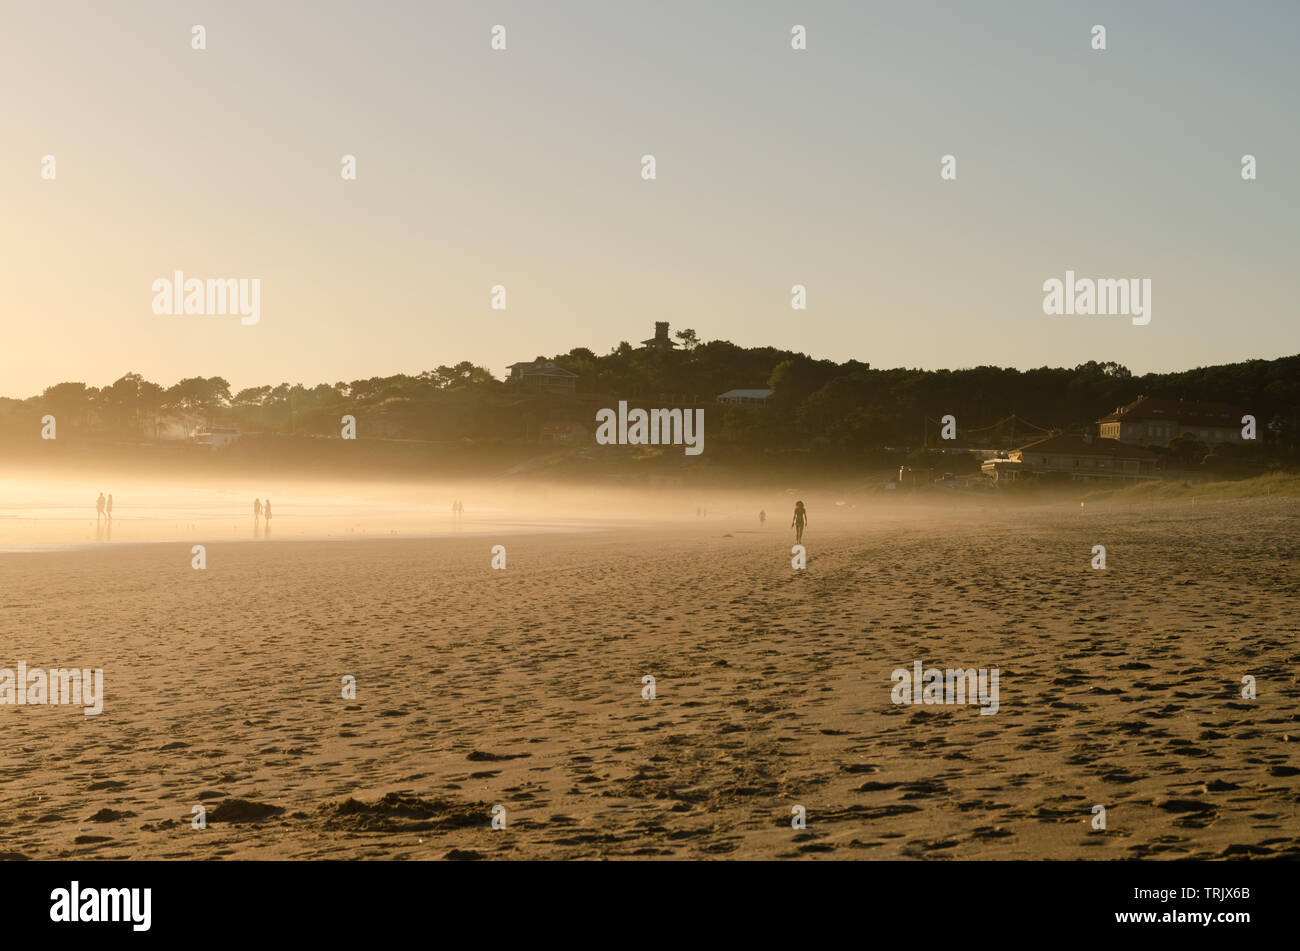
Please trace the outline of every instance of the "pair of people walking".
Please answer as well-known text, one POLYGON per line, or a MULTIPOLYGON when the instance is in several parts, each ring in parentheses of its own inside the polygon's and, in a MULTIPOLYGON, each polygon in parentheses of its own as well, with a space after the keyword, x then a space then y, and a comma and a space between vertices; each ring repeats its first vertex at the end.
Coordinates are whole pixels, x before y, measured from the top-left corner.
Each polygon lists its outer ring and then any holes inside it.
MULTIPOLYGON (((803 531, 808 522, 808 517, 805 506, 803 501, 797 501, 794 510, 791 526, 796 532, 796 544, 801 544, 803 531)), ((765 510, 760 510, 759 516, 760 528, 764 526, 766 519, 766 514, 765 510)))
POLYGON ((271 504, 269 498, 264 503, 260 500, 255 498, 253 509, 255 520, 260 517, 264 517, 269 521, 272 517, 271 504))
POLYGON ((103 492, 101 492, 96 502, 97 516, 97 522, 106 518, 111 521, 113 509, 113 497, 111 493, 106 498, 103 492))

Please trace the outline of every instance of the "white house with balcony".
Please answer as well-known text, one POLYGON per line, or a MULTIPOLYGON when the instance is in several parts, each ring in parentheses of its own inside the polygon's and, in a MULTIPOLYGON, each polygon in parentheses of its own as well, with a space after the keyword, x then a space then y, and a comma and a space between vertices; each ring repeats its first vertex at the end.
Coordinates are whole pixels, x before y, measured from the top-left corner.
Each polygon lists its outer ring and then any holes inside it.
POLYGON ((240 430, 236 427, 210 426, 194 430, 190 439, 197 445, 206 446, 213 449, 217 449, 230 444, 238 440, 240 436, 240 430))

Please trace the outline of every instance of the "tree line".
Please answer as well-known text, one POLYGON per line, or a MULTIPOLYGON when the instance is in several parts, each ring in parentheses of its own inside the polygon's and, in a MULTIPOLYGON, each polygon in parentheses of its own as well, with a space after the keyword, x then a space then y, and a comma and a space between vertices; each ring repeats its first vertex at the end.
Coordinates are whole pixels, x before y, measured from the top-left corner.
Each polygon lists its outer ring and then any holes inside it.
POLYGON ((1300 425, 1300 355, 1138 375, 1118 363, 1089 361, 1072 367, 1015 368, 984 366, 953 370, 877 369, 855 359, 840 363, 770 347, 744 348, 724 340, 701 342, 693 330, 678 331, 679 348, 668 351, 638 348, 625 341, 602 355, 582 346, 549 358, 578 376, 573 395, 542 394, 497 379, 488 369, 464 362, 427 371, 335 383, 262 385, 234 391, 223 377, 190 377, 165 387, 131 372, 100 389, 80 382, 61 382, 26 400, 0 400, 0 431, 34 434, 34 422, 47 412, 57 417, 60 437, 132 440, 178 438, 188 427, 229 424, 247 432, 287 435, 337 435, 342 414, 356 416, 359 435, 421 440, 538 440, 547 423, 573 423, 593 429, 594 410, 623 399, 645 407, 706 405, 710 453, 737 456, 797 454, 822 462, 855 465, 904 449, 939 445, 937 419, 950 414, 958 418, 959 444, 1011 448, 1052 432, 1096 432, 1096 419, 1141 396, 1228 402, 1255 416, 1272 455, 1295 459, 1300 425), (759 407, 713 404, 716 396, 732 388, 769 388, 775 393, 759 407))

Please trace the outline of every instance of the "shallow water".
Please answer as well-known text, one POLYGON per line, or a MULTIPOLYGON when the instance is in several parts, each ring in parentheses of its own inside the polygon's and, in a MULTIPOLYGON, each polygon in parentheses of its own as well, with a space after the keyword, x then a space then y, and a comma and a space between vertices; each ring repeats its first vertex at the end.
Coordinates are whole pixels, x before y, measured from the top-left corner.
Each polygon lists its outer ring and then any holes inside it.
POLYGON ((449 502, 438 504, 337 494, 304 494, 272 497, 272 519, 253 518, 252 497, 236 491, 188 487, 166 488, 114 494, 113 519, 96 518, 95 494, 54 485, 0 481, 0 553, 79 549, 114 544, 271 540, 297 540, 451 536, 461 534, 507 534, 590 531, 611 526, 611 520, 546 517, 468 502, 463 517, 453 516, 449 502))

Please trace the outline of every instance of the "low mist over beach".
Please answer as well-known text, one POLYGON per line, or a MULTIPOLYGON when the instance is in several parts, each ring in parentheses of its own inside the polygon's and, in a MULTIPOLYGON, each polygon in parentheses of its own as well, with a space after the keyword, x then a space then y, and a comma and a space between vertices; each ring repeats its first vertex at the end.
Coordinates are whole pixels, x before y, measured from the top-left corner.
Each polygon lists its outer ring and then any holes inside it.
POLYGON ((44 477, 30 473, 0 483, 0 553, 132 544, 262 540, 330 540, 383 537, 423 537, 501 532, 513 533, 604 530, 613 526, 686 513, 654 511, 664 500, 649 493, 600 493, 575 487, 479 482, 463 498, 457 494, 467 484, 374 482, 357 483, 276 476, 262 479, 195 478, 186 483, 152 481, 140 473, 103 474, 99 484, 51 473, 44 477), (96 489, 114 494, 115 504, 111 519, 96 512, 96 489), (253 506, 273 502, 273 518, 268 520, 253 506), (465 507, 463 513, 452 509, 457 501, 465 507))

